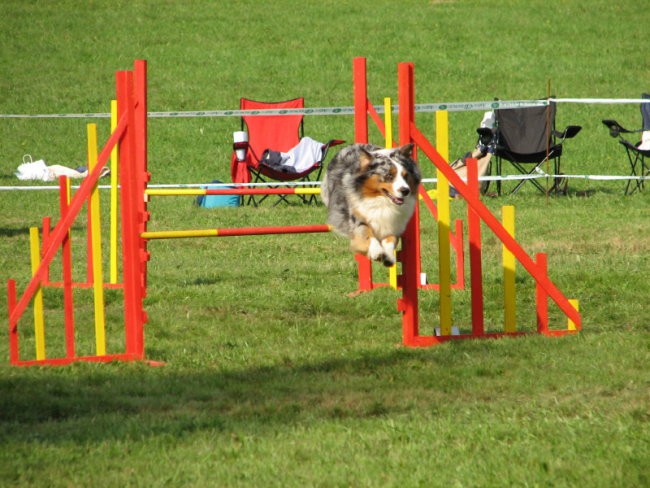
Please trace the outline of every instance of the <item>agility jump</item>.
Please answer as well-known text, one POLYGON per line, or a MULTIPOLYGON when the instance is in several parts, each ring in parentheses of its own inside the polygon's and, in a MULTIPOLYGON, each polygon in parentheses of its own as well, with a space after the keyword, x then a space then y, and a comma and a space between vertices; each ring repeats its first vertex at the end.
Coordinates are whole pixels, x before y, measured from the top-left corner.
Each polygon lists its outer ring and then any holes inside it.
MULTIPOLYGON (((178 190, 167 191, 146 189, 150 176, 147 170, 147 107, 146 62, 136 61, 133 71, 121 71, 116 73, 117 115, 113 131, 97 158, 89 152, 89 173, 73 197, 69 199, 69 182, 61 180, 61 218, 53 229, 49 231, 49 219, 44 219, 41 245, 38 238, 38 229, 31 229, 32 278, 18 299, 15 280, 8 280, 10 362, 14 365, 57 365, 80 361, 145 361, 144 324, 148 321, 143 302, 147 291, 147 241, 151 239, 329 232, 331 226, 325 225, 167 231, 148 232, 148 196, 196 194, 178 190), (118 148, 121 224, 122 283, 103 283, 97 185, 102 169, 108 162, 113 149, 118 148), (58 286, 64 289, 65 357, 47 357, 44 326, 43 291, 50 286, 58 286), (72 289, 80 287, 92 288, 94 297, 95 354, 78 355, 75 346, 75 318, 72 289), (82 207, 87 202, 91 218, 88 232, 89 270, 87 283, 73 283, 70 253, 71 228, 82 207), (115 353, 106 350, 103 290, 111 287, 123 290, 124 351, 115 353), (36 359, 21 359, 19 340, 19 322, 30 303, 33 303, 36 359), (50 281, 49 268, 59 249, 62 253, 63 282, 54 284, 50 281)), ((440 264, 440 330, 427 335, 420 333, 419 293, 421 289, 420 224, 418 206, 402 237, 402 244, 397 256, 402 271, 396 280, 402 296, 396 301, 402 316, 402 341, 405 346, 428 346, 454 339, 497 337, 519 335, 514 318, 514 267, 517 260, 535 280, 537 334, 560 335, 575 333, 581 329, 577 302, 568 300, 547 276, 546 254, 538 254, 533 261, 513 237, 514 215, 507 216, 502 224, 480 200, 476 161, 468 160, 468 182, 458 177, 415 124, 414 66, 408 62, 398 65, 399 141, 401 145, 412 143, 437 167, 439 178, 437 208, 423 188, 419 190, 428 209, 437 212, 440 264), (472 307, 471 333, 453 334, 451 319, 448 188, 450 182, 467 202, 467 216, 472 307), (486 332, 483 322, 482 264, 481 256, 481 221, 503 242, 504 266, 504 332, 486 332), (567 327, 549 329, 548 300, 554 301, 567 319, 567 327)), ((366 143, 368 135, 368 113, 381 130, 386 130, 366 96, 365 58, 354 60, 355 80, 355 142, 366 143)), ((239 194, 308 191, 316 189, 238 189, 202 190, 203 194, 239 194)), ((366 259, 357 257, 360 269, 360 282, 369 289, 373 289, 370 266, 366 259)))

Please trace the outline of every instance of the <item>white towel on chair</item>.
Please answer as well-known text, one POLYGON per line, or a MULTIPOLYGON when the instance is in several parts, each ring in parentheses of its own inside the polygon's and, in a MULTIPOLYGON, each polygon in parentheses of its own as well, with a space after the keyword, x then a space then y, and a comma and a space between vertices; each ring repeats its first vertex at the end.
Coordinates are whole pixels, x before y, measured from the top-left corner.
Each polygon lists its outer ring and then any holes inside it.
POLYGON ((294 167, 297 173, 304 171, 311 167, 316 162, 321 160, 323 143, 316 141, 309 137, 303 137, 300 141, 298 145, 293 148, 286 153, 282 153, 283 160, 283 164, 294 167))

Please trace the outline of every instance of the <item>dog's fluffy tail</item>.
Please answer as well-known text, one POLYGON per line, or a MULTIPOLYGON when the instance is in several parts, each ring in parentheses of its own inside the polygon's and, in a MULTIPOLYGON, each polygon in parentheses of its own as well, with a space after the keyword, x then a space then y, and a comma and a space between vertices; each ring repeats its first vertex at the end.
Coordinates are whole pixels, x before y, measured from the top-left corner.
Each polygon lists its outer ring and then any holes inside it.
POLYGON ((321 185, 321 198, 326 207, 327 205, 328 207, 329 198, 329 194, 327 182, 327 173, 325 173, 321 185))

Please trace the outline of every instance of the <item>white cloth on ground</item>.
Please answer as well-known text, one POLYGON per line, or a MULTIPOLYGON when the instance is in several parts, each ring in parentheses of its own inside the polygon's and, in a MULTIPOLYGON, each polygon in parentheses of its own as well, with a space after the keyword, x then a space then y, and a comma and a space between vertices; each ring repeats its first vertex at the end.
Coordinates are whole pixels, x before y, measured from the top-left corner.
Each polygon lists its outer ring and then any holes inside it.
MULTIPOLYGON (((19 180, 38 180, 46 182, 54 181, 61 176, 66 176, 70 178, 83 178, 87 176, 88 170, 80 171, 60 165, 46 165, 44 160, 40 159, 36 161, 26 162, 19 165, 15 174, 19 180)), ((109 168, 105 167, 102 171, 102 177, 110 172, 109 168)))

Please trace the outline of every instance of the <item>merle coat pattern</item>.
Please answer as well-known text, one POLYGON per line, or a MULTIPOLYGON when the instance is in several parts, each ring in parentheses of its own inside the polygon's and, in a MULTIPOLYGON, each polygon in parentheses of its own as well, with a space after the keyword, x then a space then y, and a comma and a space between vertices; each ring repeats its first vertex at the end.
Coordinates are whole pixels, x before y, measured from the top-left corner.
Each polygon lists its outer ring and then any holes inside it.
POLYGON ((322 187, 322 198, 328 209, 328 223, 334 227, 337 232, 349 238, 352 250, 367 255, 370 259, 382 262, 389 267, 395 262, 394 251, 398 239, 404 231, 413 213, 417 199, 417 189, 421 179, 419 168, 410 156, 414 145, 410 144, 394 149, 383 149, 377 146, 364 144, 355 144, 342 149, 332 160, 327 170, 322 187))

